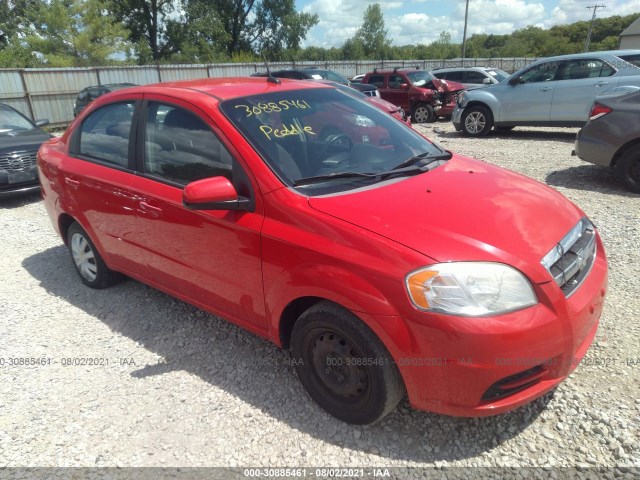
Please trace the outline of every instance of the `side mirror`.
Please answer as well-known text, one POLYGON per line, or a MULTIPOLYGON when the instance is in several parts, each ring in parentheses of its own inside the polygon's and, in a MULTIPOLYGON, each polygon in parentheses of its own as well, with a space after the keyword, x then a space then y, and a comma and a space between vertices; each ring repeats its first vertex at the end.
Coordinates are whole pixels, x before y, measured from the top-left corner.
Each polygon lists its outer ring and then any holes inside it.
POLYGON ((403 90, 409 90, 409 84, 405 83, 402 83, 400 87, 403 90))
POLYGON ((523 83, 521 75, 517 77, 514 77, 510 79, 509 78, 508 84, 511 85, 518 85, 522 83, 523 83))
POLYGON ((484 85, 488 85, 492 83, 490 78, 484 78, 482 82, 484 85))
POLYGON ((244 197, 240 197, 231 183, 227 178, 220 176, 203 179, 192 182, 186 185, 183 191, 183 204, 188 208, 194 210, 249 210, 251 204, 250 199, 244 197))
POLYGON ((42 127, 50 124, 48 119, 43 119, 41 120, 37 120, 35 123, 36 126, 38 127, 42 127))

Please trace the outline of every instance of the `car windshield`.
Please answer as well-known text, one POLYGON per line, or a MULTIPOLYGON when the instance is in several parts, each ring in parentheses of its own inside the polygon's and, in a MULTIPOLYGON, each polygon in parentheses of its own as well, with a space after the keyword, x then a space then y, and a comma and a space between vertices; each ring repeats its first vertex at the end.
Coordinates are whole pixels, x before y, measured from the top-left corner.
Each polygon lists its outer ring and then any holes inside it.
POLYGON ((32 130, 36 128, 34 124, 16 111, 3 105, 0 109, 0 134, 9 135, 21 132, 32 130))
POLYGON ((343 84, 347 85, 350 83, 348 79, 341 75, 336 72, 325 70, 321 70, 309 69, 306 71, 314 77, 318 76, 323 79, 330 80, 343 84))
POLYGON ((490 69, 492 70, 487 70, 487 73, 493 77, 499 82, 500 82, 509 77, 508 73, 502 70, 498 69, 490 69))
POLYGON ((367 102, 334 88, 312 88, 300 90, 289 90, 228 100, 221 104, 222 111, 250 142, 282 182, 308 195, 319 195, 343 191, 423 173, 445 161, 450 155, 401 122, 367 102))
POLYGON ((421 70, 416 70, 418 71, 407 72, 406 75, 414 86, 420 87, 425 86, 428 82, 432 81, 434 77, 432 76, 430 72, 421 70))

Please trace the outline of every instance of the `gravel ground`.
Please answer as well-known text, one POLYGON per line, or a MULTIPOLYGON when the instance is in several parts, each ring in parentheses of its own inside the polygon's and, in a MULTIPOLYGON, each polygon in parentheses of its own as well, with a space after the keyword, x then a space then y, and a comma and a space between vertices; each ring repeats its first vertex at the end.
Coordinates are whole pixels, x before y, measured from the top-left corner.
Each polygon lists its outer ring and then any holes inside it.
POLYGON ((286 355, 267 342, 214 317, 131 280, 99 292, 82 286, 61 241, 54 233, 38 196, 0 202, 0 244, 5 245, 0 270, 2 281, 0 312, 0 358, 6 359, 0 369, 0 466, 158 466, 419 467, 426 466, 575 467, 585 472, 594 467, 617 467, 609 473, 629 476, 640 463, 640 323, 637 316, 640 311, 640 197, 627 193, 607 169, 586 164, 570 155, 576 129, 523 129, 482 139, 468 139, 455 132, 449 122, 417 128, 446 148, 518 171, 554 187, 582 207, 600 229, 610 261, 610 287, 601 326, 584 363, 556 391, 523 408, 498 417, 479 419, 452 418, 411 410, 406 402, 379 424, 365 427, 348 426, 322 412, 305 394, 286 355), (8 366, 8 358, 44 358, 44 365, 8 366), (64 365, 74 358, 95 358, 99 365, 64 365))

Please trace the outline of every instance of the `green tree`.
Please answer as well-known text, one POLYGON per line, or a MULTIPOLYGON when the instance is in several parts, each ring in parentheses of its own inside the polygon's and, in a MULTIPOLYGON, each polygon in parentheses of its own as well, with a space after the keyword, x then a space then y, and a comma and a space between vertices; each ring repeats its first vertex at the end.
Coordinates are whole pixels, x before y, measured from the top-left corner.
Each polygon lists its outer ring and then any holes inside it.
POLYGON ((128 34, 125 28, 108 13, 110 4, 103 0, 52 0, 48 5, 43 3, 35 5, 29 14, 33 23, 24 29, 24 42, 46 65, 55 67, 70 66, 89 66, 113 63, 113 55, 126 50, 127 45, 125 40, 128 34))
POLYGON ((341 46, 342 52, 342 58, 345 60, 358 60, 362 59, 366 57, 364 45, 361 39, 357 37, 345 40, 345 43, 341 46))
POLYGON ((267 53, 271 58, 281 55, 285 49, 298 49, 310 28, 317 24, 319 16, 295 11, 295 0, 187 0, 186 9, 188 16, 195 17, 195 12, 201 12, 199 17, 206 20, 212 27, 206 34, 206 42, 212 45, 216 44, 216 49, 226 52, 228 58, 243 52, 267 53))
POLYGON ((391 42, 388 38, 383 15, 379 3, 368 6, 363 15, 363 24, 356 33, 355 38, 361 40, 365 54, 368 58, 379 59, 384 59, 387 50, 390 46, 391 42))
POLYGON ((176 49, 167 36, 167 27, 171 22, 169 15, 175 10, 175 3, 171 0, 112 0, 113 12, 116 18, 125 24, 129 31, 129 40, 134 44, 139 63, 156 62, 171 55, 176 49))

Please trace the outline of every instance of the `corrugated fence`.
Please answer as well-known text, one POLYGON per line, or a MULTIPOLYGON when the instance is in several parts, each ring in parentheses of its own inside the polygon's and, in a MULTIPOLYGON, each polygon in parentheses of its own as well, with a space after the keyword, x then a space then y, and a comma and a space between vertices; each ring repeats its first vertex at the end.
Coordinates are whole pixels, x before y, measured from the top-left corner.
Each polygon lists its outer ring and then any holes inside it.
MULTIPOLYGON (((127 82, 141 85, 145 84, 172 81, 211 77, 243 77, 265 69, 264 64, 256 63, 237 63, 232 64, 177 65, 77 68, 21 69, 0 69, 0 102, 9 104, 32 119, 48 119, 52 126, 65 126, 73 119, 73 105, 78 92, 87 86, 127 82)), ((271 70, 294 67, 317 66, 330 69, 349 77, 370 71, 377 67, 417 67, 428 70, 440 67, 465 66, 485 66, 503 69, 508 72, 512 72, 531 62, 534 58, 479 58, 473 59, 422 60, 385 61, 270 63, 271 70)))

